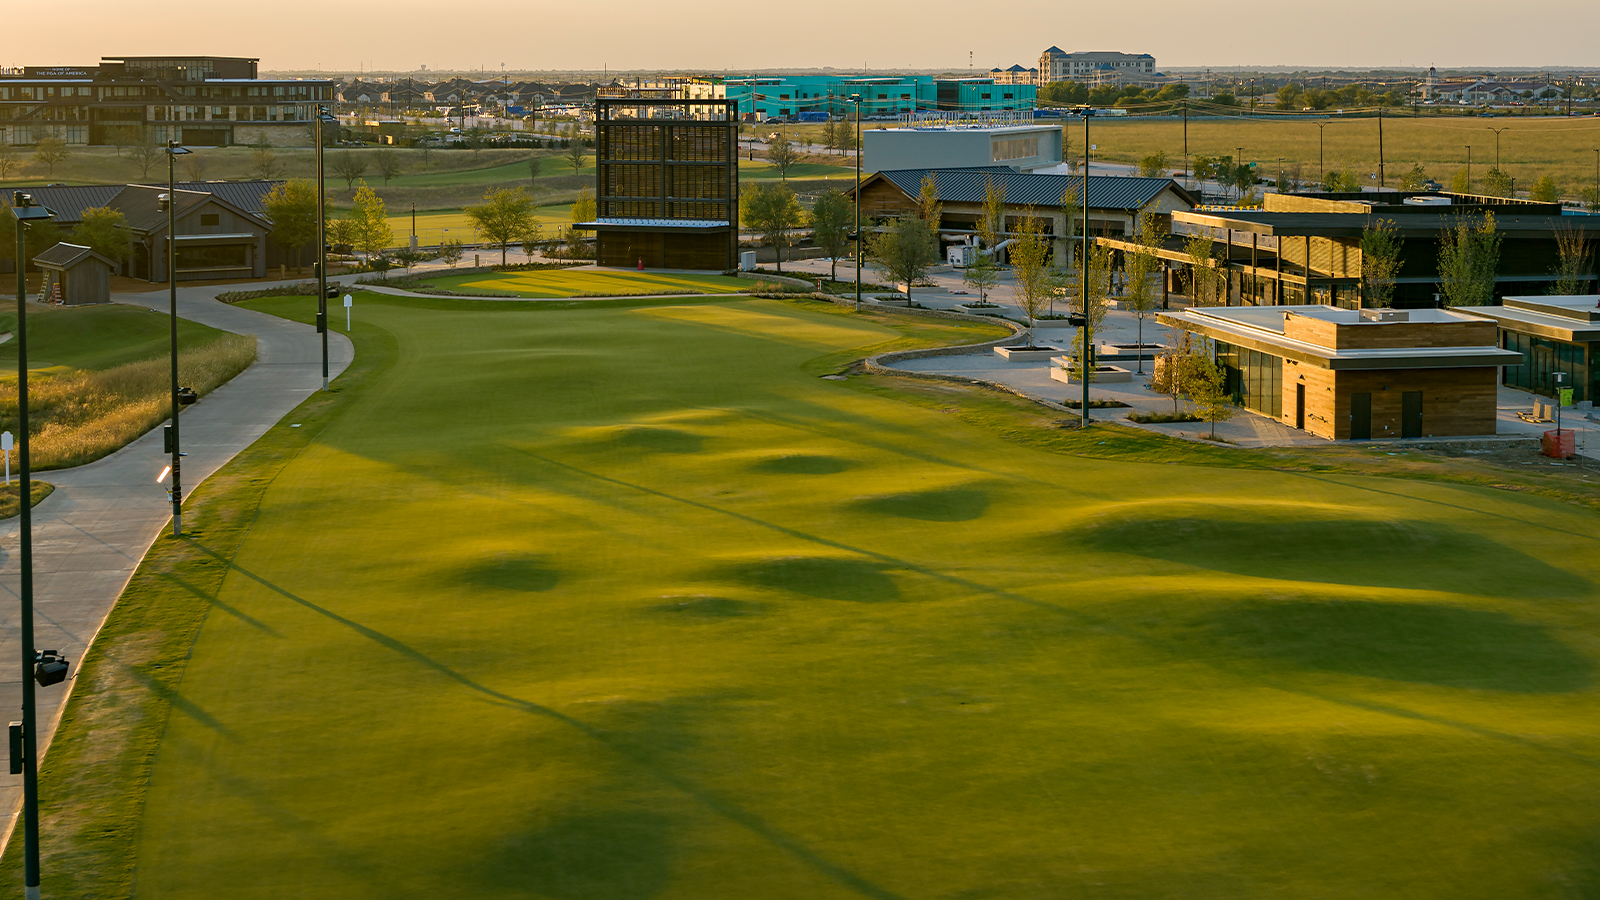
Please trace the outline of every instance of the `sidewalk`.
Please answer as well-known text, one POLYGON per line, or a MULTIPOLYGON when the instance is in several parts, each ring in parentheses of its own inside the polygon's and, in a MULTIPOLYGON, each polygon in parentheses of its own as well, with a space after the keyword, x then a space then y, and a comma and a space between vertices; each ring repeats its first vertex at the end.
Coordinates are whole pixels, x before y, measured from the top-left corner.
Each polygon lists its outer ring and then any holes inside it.
MULTIPOLYGON (((156 478, 167 461, 159 427, 110 456, 82 467, 38 473, 34 477, 53 483, 57 490, 33 510, 33 556, 36 648, 60 650, 71 660, 74 680, 87 648, 157 534, 170 526, 170 500, 156 478)), ((221 287, 179 288, 179 317, 235 333, 256 335, 259 355, 254 365, 183 412, 183 487, 186 495, 321 387, 321 339, 311 327, 215 301, 221 287)), ((0 661, 0 707, 20 711, 19 517, 0 522, 0 661)), ((54 732, 73 681, 37 691, 41 757, 54 732)), ((21 775, 0 780, 0 808, 6 817, 0 828, 8 839, 21 807, 21 775)), ((330 377, 342 372, 352 360, 353 347, 345 335, 329 332, 330 377)), ((113 295, 116 302, 149 307, 163 314, 170 308, 167 290, 113 295)))

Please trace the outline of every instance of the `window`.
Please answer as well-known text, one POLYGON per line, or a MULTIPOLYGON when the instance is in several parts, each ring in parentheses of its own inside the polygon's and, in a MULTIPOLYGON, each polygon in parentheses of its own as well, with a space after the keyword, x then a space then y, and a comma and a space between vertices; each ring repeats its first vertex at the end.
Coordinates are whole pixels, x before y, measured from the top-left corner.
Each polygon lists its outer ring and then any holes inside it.
POLYGON ((214 213, 203 213, 200 217, 200 223, 202 227, 215 227, 220 225, 220 214, 214 213))
POLYGON ((1224 343, 1218 342, 1216 346, 1216 359, 1224 370, 1227 390, 1239 405, 1276 418, 1282 416, 1282 358, 1224 343))
POLYGON ((178 270, 190 270, 228 268, 241 268, 248 265, 247 247, 243 245, 196 247, 180 247, 176 253, 178 270))

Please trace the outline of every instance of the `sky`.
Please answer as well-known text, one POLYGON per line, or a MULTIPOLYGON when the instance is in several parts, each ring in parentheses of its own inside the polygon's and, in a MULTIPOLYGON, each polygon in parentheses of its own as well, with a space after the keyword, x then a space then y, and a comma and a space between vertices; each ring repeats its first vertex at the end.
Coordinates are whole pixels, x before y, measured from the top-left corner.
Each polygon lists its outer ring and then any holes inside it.
POLYGON ((514 71, 561 70, 692 70, 705 72, 805 68, 935 69, 984 71, 1017 63, 1031 67, 1045 47, 1151 53, 1162 67, 1246 66, 1471 68, 1599 66, 1600 3, 1595 0, 1538 0, 1524 17, 1497 0, 1347 0, 1339 4, 1254 4, 1234 9, 1179 0, 1071 5, 1054 0, 1019 0, 993 5, 963 0, 863 4, 844 0, 811 0, 779 15, 771 4, 637 0, 537 4, 483 0, 458 8, 428 0, 392 0, 383 4, 278 0, 274 2, 151 6, 122 0, 61 0, 48 4, 6 4, 0 65, 89 65, 103 56, 168 54, 258 57, 263 70, 392 71, 437 70, 514 71))

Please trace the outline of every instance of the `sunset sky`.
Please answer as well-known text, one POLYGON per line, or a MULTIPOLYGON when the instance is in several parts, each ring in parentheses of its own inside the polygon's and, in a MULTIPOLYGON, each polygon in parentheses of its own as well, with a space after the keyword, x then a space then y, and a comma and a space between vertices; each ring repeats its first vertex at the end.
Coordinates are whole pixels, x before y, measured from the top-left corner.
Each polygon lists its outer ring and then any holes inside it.
POLYGON ((772 4, 641 2, 527 4, 485 0, 463 7, 413 0, 361 5, 288 0, 269 4, 139 5, 120 0, 66 0, 51 4, 8 4, 0 65, 94 64, 101 56, 174 54, 260 57, 263 70, 450 70, 619 69, 743 70, 831 66, 846 69, 966 68, 970 60, 975 69, 1036 64, 1039 53, 1053 43, 1068 51, 1102 49, 1152 53, 1159 68, 1183 66, 1525 67, 1600 66, 1600 4, 1591 0, 1548 0, 1522 8, 1474 0, 1399 3, 1358 0, 1341 4, 1263 4, 1227 9, 1174 0, 1077 6, 1032 0, 996 5, 938 0, 915 3, 863 4, 830 0, 785 5, 780 16, 772 4))

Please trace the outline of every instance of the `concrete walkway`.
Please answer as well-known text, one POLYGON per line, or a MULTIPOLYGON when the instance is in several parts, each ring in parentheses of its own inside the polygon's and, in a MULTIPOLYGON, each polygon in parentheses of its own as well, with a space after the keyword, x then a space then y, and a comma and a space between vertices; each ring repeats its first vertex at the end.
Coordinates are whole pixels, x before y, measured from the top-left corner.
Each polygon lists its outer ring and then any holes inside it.
MULTIPOLYGON (((72 661, 74 678, 85 653, 135 569, 160 532, 170 526, 170 505, 165 486, 155 481, 167 461, 159 426, 111 456, 78 468, 37 473, 35 477, 54 483, 57 490, 33 511, 33 552, 36 648, 61 650, 72 661)), ((312 327, 215 301, 214 296, 228 287, 179 288, 179 317, 235 333, 257 336, 257 363, 183 412, 184 490, 186 495, 321 387, 321 341, 312 327)), ((0 687, 0 705, 20 720, 21 691, 20 672, 19 517, 0 522, 0 687)), ((73 682, 37 690, 41 753, 52 737, 73 682)), ((0 809, 7 840, 20 812, 22 776, 6 776, 0 780, 0 809)), ((353 346, 345 336, 330 331, 330 377, 344 371, 353 357, 353 346)), ((170 307, 167 290, 114 296, 116 302, 146 306, 164 315, 170 307)))

